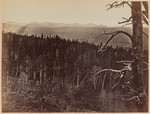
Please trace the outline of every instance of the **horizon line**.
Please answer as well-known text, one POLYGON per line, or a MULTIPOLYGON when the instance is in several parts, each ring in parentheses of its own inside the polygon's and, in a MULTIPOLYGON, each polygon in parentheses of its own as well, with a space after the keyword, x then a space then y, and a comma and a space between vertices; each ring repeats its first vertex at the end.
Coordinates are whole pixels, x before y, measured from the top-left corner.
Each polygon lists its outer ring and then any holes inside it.
POLYGON ((69 25, 74 24, 84 25, 93 24, 93 26, 98 26, 111 27, 131 27, 129 28, 133 27, 131 25, 125 26, 117 24, 119 25, 117 26, 109 26, 102 24, 97 24, 92 22, 86 23, 73 22, 71 23, 61 22, 57 22, 45 21, 41 21, 43 22, 35 21, 36 20, 28 22, 24 22, 10 21, 3 21, 2 24, 5 23, 11 23, 9 22, 16 23, 24 24, 35 23, 40 23, 40 24, 44 23, 48 23, 61 24, 65 24, 69 25))

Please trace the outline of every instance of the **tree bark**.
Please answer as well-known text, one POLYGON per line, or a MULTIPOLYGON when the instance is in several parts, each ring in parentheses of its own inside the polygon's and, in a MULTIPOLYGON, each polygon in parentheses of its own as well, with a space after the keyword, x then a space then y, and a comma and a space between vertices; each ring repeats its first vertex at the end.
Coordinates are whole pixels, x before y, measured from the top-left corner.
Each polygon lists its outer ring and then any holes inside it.
MULTIPOLYGON (((143 31, 142 22, 141 6, 141 2, 132 2, 132 15, 133 31, 133 37, 134 41, 133 48, 133 60, 134 60, 132 64, 132 71, 133 77, 132 82, 133 80, 132 84, 132 88, 137 91, 138 91, 139 95, 141 92, 142 94, 144 90, 143 83, 143 78, 142 63, 143 59, 142 61, 142 29, 143 31)), ((136 106, 139 112, 143 111, 144 109, 145 102, 142 102, 142 104, 136 104, 136 106)))
POLYGON ((133 55, 134 59, 133 57, 134 60, 132 64, 132 68, 133 80, 133 85, 132 85, 135 90, 137 90, 142 87, 143 89, 142 80, 142 27, 143 29, 142 25, 141 12, 141 3, 139 2, 132 2, 132 13, 133 21, 132 19, 133 25, 133 36, 134 42, 133 47, 133 51, 134 57, 133 55))
POLYGON ((79 71, 77 67, 77 75, 76 73, 77 79, 77 87, 79 87, 79 71))

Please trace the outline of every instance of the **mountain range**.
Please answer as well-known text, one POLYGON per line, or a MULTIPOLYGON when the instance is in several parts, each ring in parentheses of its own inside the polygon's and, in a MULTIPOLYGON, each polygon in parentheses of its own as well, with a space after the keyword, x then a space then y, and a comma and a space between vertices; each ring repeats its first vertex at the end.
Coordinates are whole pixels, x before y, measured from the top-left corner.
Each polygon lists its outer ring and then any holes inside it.
MULTIPOLYGON (((125 31, 131 34, 132 33, 132 29, 129 27, 108 27, 101 24, 102 25, 97 25, 92 23, 84 24, 74 23, 70 24, 62 23, 57 23, 45 22, 41 23, 34 21, 35 22, 25 23, 20 23, 14 22, 8 21, 10 22, 3 23, 2 26, 2 30, 5 32, 11 32, 24 35, 25 34, 32 35, 36 35, 40 36, 43 33, 45 37, 48 36, 58 35, 62 37, 63 38, 72 40, 74 39, 78 39, 78 41, 83 42, 83 41, 93 43, 97 45, 101 43, 101 42, 104 43, 107 41, 110 36, 111 35, 103 35, 99 37, 96 37, 99 35, 104 33, 105 31, 106 33, 113 32, 119 30, 125 31)), ((119 35, 117 35, 110 43, 110 45, 115 46, 122 46, 127 47, 131 46, 131 43, 129 39, 125 35, 121 34, 119 35)))

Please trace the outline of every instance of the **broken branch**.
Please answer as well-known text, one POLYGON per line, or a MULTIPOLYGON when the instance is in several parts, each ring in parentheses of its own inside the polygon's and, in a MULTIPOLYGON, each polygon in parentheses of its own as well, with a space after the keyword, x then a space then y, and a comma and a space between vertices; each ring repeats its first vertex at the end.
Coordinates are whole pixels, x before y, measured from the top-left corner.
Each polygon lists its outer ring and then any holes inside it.
POLYGON ((118 24, 120 24, 127 23, 131 21, 132 17, 132 16, 128 19, 127 19, 123 17, 122 18, 126 21, 118 22, 118 24))
POLYGON ((127 2, 129 1, 124 1, 120 3, 117 2, 119 1, 116 1, 111 4, 106 5, 110 7, 106 10, 108 10, 113 8, 117 8, 122 6, 123 8, 126 3, 131 9, 133 7, 127 2))

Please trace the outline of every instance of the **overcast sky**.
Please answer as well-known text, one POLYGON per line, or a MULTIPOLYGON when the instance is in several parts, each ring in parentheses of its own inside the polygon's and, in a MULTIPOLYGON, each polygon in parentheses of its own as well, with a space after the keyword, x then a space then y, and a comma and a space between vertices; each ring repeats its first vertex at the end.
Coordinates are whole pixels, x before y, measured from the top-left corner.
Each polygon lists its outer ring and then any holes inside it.
POLYGON ((69 1, 58 0, 52 1, 32 1, 32 2, 28 0, 29 1, 23 2, 16 1, 10 2, 12 1, 6 2, 2 2, 2 20, 3 22, 12 21, 17 22, 26 23, 34 21, 41 22, 45 22, 64 23, 77 23, 84 24, 88 23, 101 24, 108 26, 122 26, 117 24, 119 21, 123 21, 122 18, 123 17, 129 18, 131 14, 131 9, 127 6, 119 8, 115 8, 108 11, 105 10, 107 9, 106 5, 113 2, 114 1, 100 1, 96 0, 88 1, 73 1, 75 0, 69 1))

